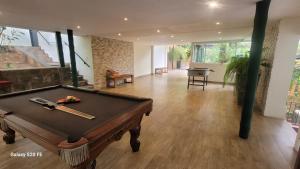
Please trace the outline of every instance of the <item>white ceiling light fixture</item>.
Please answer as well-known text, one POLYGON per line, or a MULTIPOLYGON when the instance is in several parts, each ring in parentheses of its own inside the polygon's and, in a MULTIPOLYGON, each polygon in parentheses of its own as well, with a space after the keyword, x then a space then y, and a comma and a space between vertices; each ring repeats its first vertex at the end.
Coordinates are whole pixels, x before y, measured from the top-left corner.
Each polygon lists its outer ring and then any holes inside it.
POLYGON ((207 4, 209 7, 209 8, 213 9, 218 8, 220 7, 220 3, 216 1, 208 1, 207 4))
POLYGON ((173 38, 176 36, 172 35, 169 37, 173 38))
POLYGON ((216 25, 221 25, 221 22, 216 22, 216 25))
POLYGON ((118 33, 118 36, 122 36, 122 34, 120 33, 118 33))
POLYGON ((79 29, 82 27, 79 25, 77 25, 76 28, 79 29))
POLYGON ((158 28, 156 32, 159 33, 160 33, 160 30, 158 28))
POLYGON ((221 30, 220 32, 219 30, 218 34, 222 34, 221 30))
POLYGON ((128 18, 126 17, 122 20, 127 21, 128 21, 128 18))

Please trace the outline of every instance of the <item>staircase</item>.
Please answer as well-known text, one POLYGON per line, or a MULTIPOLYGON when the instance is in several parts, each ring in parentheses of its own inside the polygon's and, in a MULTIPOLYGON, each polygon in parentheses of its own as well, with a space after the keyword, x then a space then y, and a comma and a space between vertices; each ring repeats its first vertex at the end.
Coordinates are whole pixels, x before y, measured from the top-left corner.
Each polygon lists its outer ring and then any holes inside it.
POLYGON ((17 68, 29 68, 42 67, 42 65, 34 59, 25 54, 24 53, 17 50, 13 47, 3 47, 2 51, 0 53, 0 69, 5 69, 12 68, 16 69, 17 68))
MULTIPOLYGON (((42 49, 40 47, 22 46, 5 46, 5 51, 0 52, 0 69, 6 69, 10 68, 17 69, 35 68, 48 67, 59 67, 61 63, 57 62, 54 62, 50 56, 42 49)), ((90 88, 88 82, 83 76, 78 73, 78 83, 80 87, 86 86, 86 87, 90 88)), ((70 67, 70 64, 65 65, 70 67)))
POLYGON ((14 47, 16 50, 21 52, 28 56, 29 56, 37 62, 44 67, 51 67, 55 66, 56 67, 60 65, 59 62, 54 62, 51 57, 50 58, 46 52, 45 54, 45 51, 39 47, 35 47, 21 46, 18 46, 14 47))
POLYGON ((78 76, 78 83, 79 87, 86 86, 88 85, 88 81, 86 79, 85 80, 83 76, 78 74, 77 78, 78 76))

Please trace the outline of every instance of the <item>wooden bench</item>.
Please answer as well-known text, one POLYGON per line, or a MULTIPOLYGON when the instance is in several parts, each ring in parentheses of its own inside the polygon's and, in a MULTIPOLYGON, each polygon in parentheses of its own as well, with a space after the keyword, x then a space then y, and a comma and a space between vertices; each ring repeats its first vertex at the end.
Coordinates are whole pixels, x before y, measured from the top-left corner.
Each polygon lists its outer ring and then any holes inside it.
POLYGON ((155 74, 160 74, 160 75, 164 73, 168 73, 168 68, 166 67, 162 67, 160 68, 155 68, 155 74))
POLYGON ((133 83, 134 81, 134 76, 131 74, 121 74, 115 71, 109 70, 107 70, 106 77, 106 81, 107 87, 111 88, 115 88, 116 86, 117 81, 121 81, 120 80, 124 81, 124 83, 133 83), (127 80, 130 79, 130 81, 127 80), (110 84, 113 83, 113 85, 110 84))

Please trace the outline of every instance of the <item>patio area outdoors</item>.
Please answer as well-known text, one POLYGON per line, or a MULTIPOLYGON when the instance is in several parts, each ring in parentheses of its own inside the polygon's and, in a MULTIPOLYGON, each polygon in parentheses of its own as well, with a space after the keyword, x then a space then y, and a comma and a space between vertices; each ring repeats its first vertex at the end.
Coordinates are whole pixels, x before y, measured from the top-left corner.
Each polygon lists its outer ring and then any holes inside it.
POLYGON ((298 49, 295 62, 295 65, 291 82, 290 87, 290 89, 288 93, 287 108, 287 112, 286 116, 287 120, 292 126, 296 131, 298 131, 300 124, 300 43, 299 41, 298 49))

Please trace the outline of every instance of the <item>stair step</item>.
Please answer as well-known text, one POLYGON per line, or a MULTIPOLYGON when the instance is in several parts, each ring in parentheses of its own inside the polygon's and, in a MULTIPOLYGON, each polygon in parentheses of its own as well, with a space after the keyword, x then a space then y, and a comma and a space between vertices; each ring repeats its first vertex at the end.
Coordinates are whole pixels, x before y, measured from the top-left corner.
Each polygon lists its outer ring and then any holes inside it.
POLYGON ((58 62, 52 62, 47 64, 49 64, 49 66, 54 67, 59 67, 60 65, 60 63, 58 62))
POLYGON ((84 80, 83 76, 81 75, 76 76, 78 77, 78 81, 80 81, 84 80))
POLYGON ((78 83, 79 86, 84 86, 88 85, 88 84, 87 80, 82 80, 78 81, 78 83))
POLYGON ((81 86, 80 87, 80 88, 89 89, 94 89, 94 85, 88 84, 89 85, 81 86))

